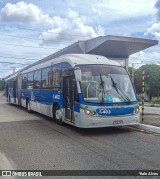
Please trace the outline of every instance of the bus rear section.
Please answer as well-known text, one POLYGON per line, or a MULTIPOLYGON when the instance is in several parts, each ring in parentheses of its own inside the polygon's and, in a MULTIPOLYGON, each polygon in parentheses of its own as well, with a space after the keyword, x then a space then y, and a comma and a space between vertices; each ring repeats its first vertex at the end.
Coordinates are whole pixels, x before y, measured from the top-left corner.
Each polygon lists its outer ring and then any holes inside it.
POLYGON ((19 77, 15 76, 13 77, 12 77, 6 80, 5 91, 6 100, 11 104, 11 103, 16 104, 18 104, 18 78, 19 77))

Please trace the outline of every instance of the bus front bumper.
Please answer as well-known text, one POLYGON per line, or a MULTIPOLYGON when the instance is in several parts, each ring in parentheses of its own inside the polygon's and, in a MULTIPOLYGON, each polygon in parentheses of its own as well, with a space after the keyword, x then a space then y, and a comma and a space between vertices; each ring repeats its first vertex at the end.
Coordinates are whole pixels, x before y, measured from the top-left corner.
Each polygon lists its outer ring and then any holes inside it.
POLYGON ((87 115, 84 113, 82 114, 81 112, 77 118, 75 122, 76 122, 76 126, 82 128, 91 128, 108 127, 121 126, 132 125, 136 125, 140 123, 140 115, 139 113, 130 115, 116 116, 91 116, 87 115))

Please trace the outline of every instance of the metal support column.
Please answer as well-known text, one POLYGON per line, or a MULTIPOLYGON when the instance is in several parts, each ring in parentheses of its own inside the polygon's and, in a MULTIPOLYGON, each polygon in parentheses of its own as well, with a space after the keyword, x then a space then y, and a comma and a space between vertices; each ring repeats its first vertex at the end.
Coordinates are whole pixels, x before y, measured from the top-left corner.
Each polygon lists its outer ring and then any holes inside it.
POLYGON ((142 118, 142 123, 144 123, 144 89, 145 91, 144 86, 144 69, 142 69, 142 116, 141 120, 142 118))

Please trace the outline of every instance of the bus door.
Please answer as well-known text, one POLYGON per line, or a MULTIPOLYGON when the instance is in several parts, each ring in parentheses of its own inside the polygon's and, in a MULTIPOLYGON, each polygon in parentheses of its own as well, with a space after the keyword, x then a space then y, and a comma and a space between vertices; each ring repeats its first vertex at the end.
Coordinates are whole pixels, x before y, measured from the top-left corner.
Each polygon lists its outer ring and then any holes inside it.
POLYGON ((67 76, 63 77, 63 92, 64 96, 65 112, 65 120, 67 120, 71 122, 74 122, 74 90, 75 78, 72 74, 72 76, 67 76))

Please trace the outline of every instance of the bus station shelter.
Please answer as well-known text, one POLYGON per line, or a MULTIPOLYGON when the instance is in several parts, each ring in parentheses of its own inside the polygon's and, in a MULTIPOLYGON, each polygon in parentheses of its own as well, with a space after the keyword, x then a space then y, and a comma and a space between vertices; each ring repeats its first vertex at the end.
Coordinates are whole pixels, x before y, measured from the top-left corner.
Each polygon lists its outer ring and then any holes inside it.
POLYGON ((39 61, 35 63, 34 64, 43 62, 61 56, 65 54, 77 54, 75 53, 84 54, 90 54, 101 55, 106 57, 111 60, 115 60, 121 63, 121 65, 127 68, 128 64, 129 56, 133 54, 141 51, 158 44, 158 40, 153 40, 140 38, 117 36, 107 35, 109 36, 101 36, 87 40, 81 41, 76 42, 61 50, 39 61))

